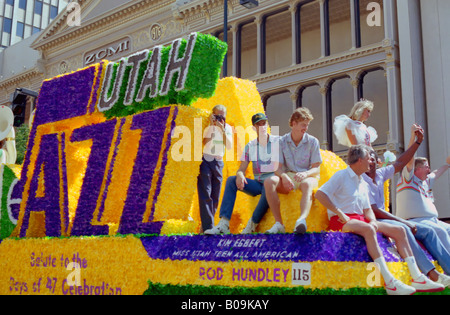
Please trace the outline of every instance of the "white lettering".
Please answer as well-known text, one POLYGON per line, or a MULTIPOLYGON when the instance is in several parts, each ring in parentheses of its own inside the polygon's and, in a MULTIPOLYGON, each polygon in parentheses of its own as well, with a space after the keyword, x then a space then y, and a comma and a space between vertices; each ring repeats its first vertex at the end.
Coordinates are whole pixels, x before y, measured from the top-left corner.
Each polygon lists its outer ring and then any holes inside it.
POLYGON ((81 26, 81 9, 80 5, 76 2, 70 2, 67 6, 66 10, 69 12, 66 22, 69 27, 80 26, 81 26))
POLYGON ((368 15, 367 20, 367 22, 368 26, 372 27, 377 26, 381 26, 381 6, 379 3, 375 2, 370 2, 367 7, 367 11, 373 11, 368 15))

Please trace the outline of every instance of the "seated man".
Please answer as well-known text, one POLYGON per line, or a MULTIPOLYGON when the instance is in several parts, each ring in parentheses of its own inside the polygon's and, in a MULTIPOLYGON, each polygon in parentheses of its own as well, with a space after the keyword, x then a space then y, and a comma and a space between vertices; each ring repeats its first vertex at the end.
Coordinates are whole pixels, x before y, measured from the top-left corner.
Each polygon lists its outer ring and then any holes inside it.
POLYGON ((431 280, 441 284, 446 287, 450 287, 450 277, 437 272, 435 266, 429 259, 416 240, 419 240, 438 261, 446 273, 450 275, 450 254, 443 246, 433 229, 423 224, 409 222, 393 215, 385 210, 384 187, 384 183, 394 175, 402 170, 414 155, 423 140, 423 130, 418 125, 413 125, 412 130, 412 134, 409 149, 399 157, 397 161, 392 165, 377 169, 378 156, 372 149, 370 153, 371 157, 370 171, 362 175, 369 186, 369 196, 372 209, 377 219, 381 222, 385 222, 394 225, 400 226, 404 228, 413 253, 419 267, 431 280))
POLYGON ((257 133, 257 139, 250 142, 245 147, 240 167, 236 175, 228 178, 220 210, 220 221, 217 226, 209 230, 205 231, 205 235, 213 235, 229 233, 229 223, 231 219, 235 203, 237 191, 241 191, 251 196, 256 196, 261 195, 259 202, 252 216, 242 234, 249 234, 255 232, 257 226, 263 218, 269 207, 266 199, 264 187, 264 180, 272 175, 277 165, 278 143, 279 137, 275 136, 269 135, 267 131, 267 115, 259 113, 252 117, 252 123, 257 133), (251 179, 245 178, 245 174, 250 162, 252 162, 255 180, 251 179))
POLYGON ((397 186, 397 196, 396 205, 397 215, 403 219, 427 225, 433 228, 439 237, 445 248, 450 252, 450 225, 438 220, 439 214, 434 203, 434 198, 432 189, 435 182, 438 179, 450 168, 449 164, 445 165, 432 173, 427 158, 417 158, 411 159, 407 165, 403 170, 397 186))
POLYGON ((377 222, 370 205, 367 183, 362 179, 362 175, 369 170, 370 162, 369 147, 362 144, 349 148, 348 159, 349 167, 334 174, 330 180, 317 191, 316 198, 328 209, 330 217, 330 229, 334 231, 341 231, 347 233, 354 233, 361 236, 365 239, 369 254, 378 265, 385 282, 385 289, 389 295, 411 295, 418 291, 431 291, 444 290, 444 286, 433 282, 420 272, 414 258, 403 228, 382 222, 377 222), (406 262, 413 279, 411 287, 394 278, 388 268, 378 243, 377 231, 395 240, 400 254, 406 262))
POLYGON ((310 122, 314 119, 309 109, 305 108, 299 108, 293 114, 290 119, 290 125, 292 132, 283 136, 280 140, 280 164, 278 169, 273 176, 266 180, 265 185, 267 201, 277 223, 266 233, 272 234, 281 233, 285 233, 285 229, 280 211, 280 201, 278 193, 287 194, 297 189, 302 190, 302 196, 300 204, 301 215, 296 223, 294 232, 303 234, 307 231, 306 219, 309 215, 312 204, 312 200, 313 190, 318 186, 320 174, 320 166, 322 162, 319 140, 307 133, 310 122))

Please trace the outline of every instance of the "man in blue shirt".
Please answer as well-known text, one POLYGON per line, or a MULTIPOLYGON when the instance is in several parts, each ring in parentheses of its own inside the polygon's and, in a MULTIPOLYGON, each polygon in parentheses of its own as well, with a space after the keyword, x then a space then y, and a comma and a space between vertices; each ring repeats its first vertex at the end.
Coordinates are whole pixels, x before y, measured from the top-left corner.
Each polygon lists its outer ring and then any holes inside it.
POLYGON ((225 190, 220 210, 220 221, 217 226, 209 230, 205 231, 205 235, 230 234, 229 226, 235 203, 237 192, 241 191, 251 196, 256 196, 261 195, 260 199, 251 219, 242 233, 247 234, 254 233, 257 226, 261 221, 269 207, 266 198, 264 187, 264 181, 275 173, 274 171, 278 165, 278 136, 269 135, 267 131, 267 118, 265 114, 261 113, 252 116, 252 123, 257 133, 257 138, 246 145, 243 155, 241 159, 241 164, 236 176, 232 176, 227 179, 225 190), (252 161, 254 179, 245 178, 245 173, 250 163, 252 161))
POLYGON ((320 174, 320 167, 322 160, 319 140, 307 133, 310 122, 314 119, 309 109, 305 108, 298 108, 292 115, 290 121, 291 132, 284 136, 280 140, 280 165, 274 176, 270 177, 265 183, 267 198, 270 208, 274 216, 276 223, 267 233, 272 234, 285 233, 285 229, 281 215, 280 208, 280 202, 278 193, 287 194, 297 189, 302 190, 302 197, 300 203, 301 215, 296 223, 294 233, 305 234, 307 229, 306 220, 308 216, 312 205, 312 199, 313 189, 318 186, 320 174))

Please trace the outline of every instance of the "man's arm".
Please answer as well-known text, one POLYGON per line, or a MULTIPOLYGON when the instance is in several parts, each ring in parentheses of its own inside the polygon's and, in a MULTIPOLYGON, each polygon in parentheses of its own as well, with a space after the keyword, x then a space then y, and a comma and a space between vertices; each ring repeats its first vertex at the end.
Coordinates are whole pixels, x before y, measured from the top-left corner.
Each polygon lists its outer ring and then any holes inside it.
MULTIPOLYGON (((413 124, 411 128, 411 135, 410 142, 408 148, 410 148, 414 145, 416 136, 416 132, 422 133, 422 141, 423 139, 423 131, 422 127, 416 124, 413 124)), ((406 165, 408 173, 409 173, 413 170, 414 166, 414 154, 407 163, 406 165)), ((421 144, 417 144, 415 145, 419 145, 421 144)))
POLYGON ((410 228, 414 235, 417 231, 417 227, 415 225, 408 221, 398 217, 386 211, 379 209, 376 204, 372 204, 371 207, 376 219, 380 220, 380 219, 397 221, 404 224, 410 228))
POLYGON ((250 162, 246 161, 242 161, 240 165, 240 167, 236 174, 236 183, 237 187, 239 190, 243 190, 246 184, 248 184, 248 183, 245 177, 245 173, 248 167, 250 162))
POLYGON ((320 190, 318 190, 315 195, 315 197, 320 203, 339 217, 344 224, 350 221, 349 217, 341 210, 342 209, 337 208, 330 198, 329 197, 329 196, 320 190))
POLYGON ((437 170, 436 169, 433 173, 435 174, 435 180, 439 179, 449 168, 449 164, 445 165, 441 167, 437 170))
POLYGON ((414 159, 415 154, 420 146, 422 142, 424 137, 424 133, 422 128, 415 128, 418 126, 414 125, 412 129, 413 133, 411 138, 410 143, 408 150, 401 155, 394 164, 395 172, 396 173, 400 172, 404 167, 408 165, 408 171, 412 170, 414 159))
POLYGON ((319 175, 320 175, 320 167, 321 163, 316 163, 312 164, 310 169, 308 171, 302 172, 297 173, 294 178, 299 182, 301 182, 307 178, 310 177, 315 177, 319 175))

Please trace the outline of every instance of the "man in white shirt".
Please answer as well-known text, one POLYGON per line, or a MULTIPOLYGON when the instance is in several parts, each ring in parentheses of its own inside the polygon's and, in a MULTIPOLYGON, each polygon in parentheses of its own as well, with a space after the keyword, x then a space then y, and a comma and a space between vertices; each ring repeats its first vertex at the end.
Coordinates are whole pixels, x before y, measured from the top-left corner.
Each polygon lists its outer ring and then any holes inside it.
POLYGON ((432 189, 435 182, 438 179, 449 169, 449 163, 432 172, 431 171, 427 158, 416 158, 411 160, 403 170, 397 186, 397 198, 396 203, 397 215, 404 219, 419 223, 425 224, 433 228, 438 235, 445 248, 450 252, 450 225, 439 220, 439 214, 434 203, 434 198, 432 189))
POLYGON ((202 225, 202 230, 205 231, 214 227, 214 217, 218 206, 221 189, 222 179, 222 172, 224 165, 223 158, 226 149, 231 149, 233 145, 233 132, 231 126, 226 123, 226 107, 222 105, 218 105, 214 107, 210 116, 210 125, 205 129, 203 142, 204 146, 202 163, 200 166, 200 172, 197 183, 200 214, 202 225))
POLYGON ((433 282, 420 272, 413 255, 404 229, 400 227, 377 221, 371 207, 368 193, 369 187, 362 177, 365 172, 369 171, 370 163, 370 148, 364 145, 350 147, 348 158, 349 168, 337 172, 329 181, 318 190, 315 196, 329 211, 330 221, 330 229, 360 235, 365 239, 369 254, 378 265, 385 282, 385 289, 389 295, 410 295, 415 293, 416 289, 420 291, 427 290, 444 290, 443 286, 433 282), (400 254, 406 261, 413 279, 411 287, 394 278, 388 268, 378 243, 377 232, 394 239, 400 254))

